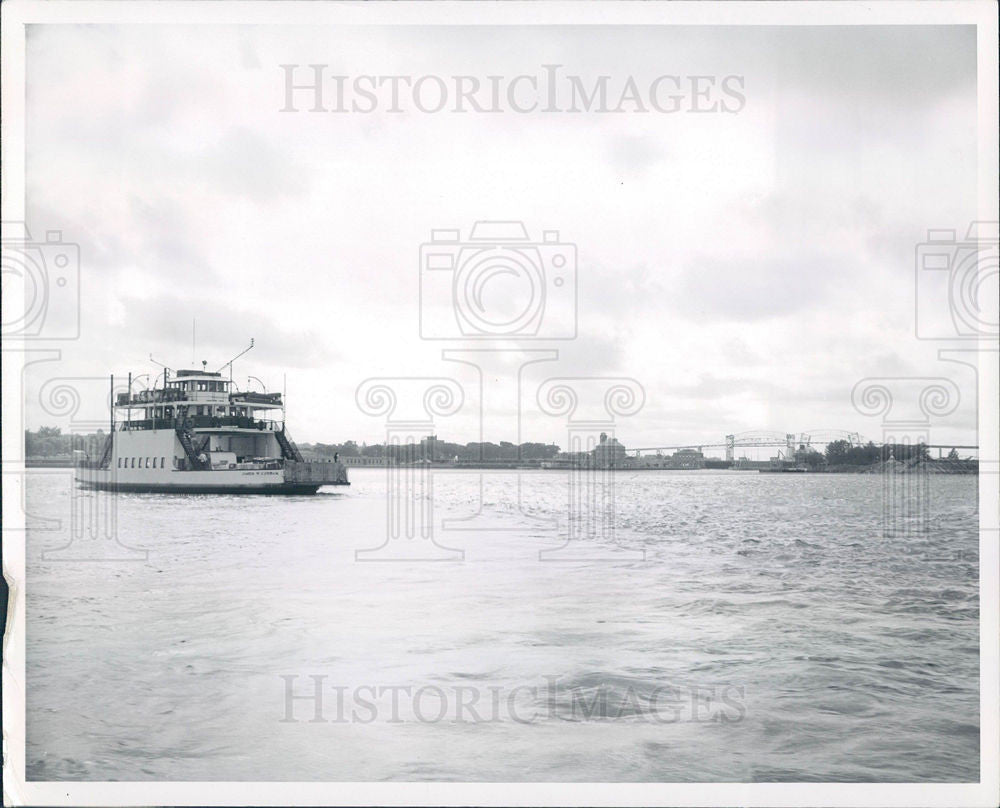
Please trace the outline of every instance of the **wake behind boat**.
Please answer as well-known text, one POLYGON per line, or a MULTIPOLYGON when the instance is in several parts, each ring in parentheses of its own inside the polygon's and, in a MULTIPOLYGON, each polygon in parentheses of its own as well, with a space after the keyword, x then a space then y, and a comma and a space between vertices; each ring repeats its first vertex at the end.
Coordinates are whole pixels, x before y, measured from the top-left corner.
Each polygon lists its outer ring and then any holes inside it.
POLYGON ((306 462, 286 430, 282 393, 237 391, 232 380, 206 370, 177 370, 173 378, 165 367, 161 387, 132 393, 130 374, 128 392, 118 394, 111 407, 111 430, 99 460, 82 455, 75 463, 77 481, 86 488, 127 492, 286 494, 312 494, 325 485, 349 485, 346 468, 341 462, 306 462), (280 410, 280 420, 269 416, 280 410))

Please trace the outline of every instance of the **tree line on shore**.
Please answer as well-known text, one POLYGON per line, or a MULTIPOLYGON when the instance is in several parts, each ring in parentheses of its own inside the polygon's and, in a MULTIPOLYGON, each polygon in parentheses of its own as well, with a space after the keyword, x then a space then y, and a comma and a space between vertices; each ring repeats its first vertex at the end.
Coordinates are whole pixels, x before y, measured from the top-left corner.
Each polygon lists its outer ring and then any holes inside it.
MULTIPOLYGON (((433 439, 426 439, 420 442, 398 445, 373 444, 360 446, 353 441, 336 444, 300 444, 300 448, 325 457, 387 457, 394 461, 404 462, 423 460, 444 461, 457 460, 509 460, 550 459, 560 453, 560 447, 554 444, 524 443, 517 445, 508 442, 460 444, 433 439)), ((927 444, 876 444, 872 442, 856 446, 845 440, 830 442, 823 453, 811 448, 803 449, 796 453, 795 461, 810 466, 869 466, 892 459, 906 463, 932 460, 927 444)), ((959 460, 957 452, 953 449, 948 460, 959 460)))
POLYGON ((435 438, 413 443, 395 445, 377 444, 367 445, 349 441, 338 444, 299 444, 300 449, 324 457, 338 456, 342 458, 353 457, 387 458, 394 462, 413 462, 423 460, 443 462, 454 460, 465 461, 539 460, 550 459, 560 453, 560 447, 554 444, 527 442, 518 445, 504 441, 498 443, 486 442, 472 442, 463 444, 439 440, 435 438))
POLYGON ((36 431, 25 430, 25 457, 50 457, 71 456, 74 450, 84 450, 91 454, 103 448, 106 437, 106 433, 102 430, 92 433, 75 433, 63 434, 59 427, 42 426, 36 431))
MULTIPOLYGON (((866 444, 855 446, 846 440, 837 440, 828 444, 823 454, 811 449, 800 456, 797 452, 796 459, 810 466, 822 465, 835 466, 870 466, 893 459, 897 461, 907 463, 927 461, 931 460, 930 451, 925 443, 907 444, 885 444, 877 445, 870 441, 866 444)), ((959 460, 957 450, 952 449, 948 456, 948 460, 959 460)))
MULTIPOLYGON (((388 457, 395 461, 404 462, 422 460, 449 461, 456 458, 460 460, 492 460, 549 459, 561 452, 558 445, 528 442, 517 445, 503 441, 498 444, 487 442, 455 443, 433 439, 426 439, 420 442, 401 445, 361 444, 352 441, 336 444, 314 443, 299 443, 299 449, 324 457, 388 457)), ((89 434, 75 433, 64 434, 59 427, 42 426, 36 431, 25 430, 25 457, 52 457, 71 456, 74 450, 82 449, 92 454, 103 449, 106 433, 102 430, 89 434)))

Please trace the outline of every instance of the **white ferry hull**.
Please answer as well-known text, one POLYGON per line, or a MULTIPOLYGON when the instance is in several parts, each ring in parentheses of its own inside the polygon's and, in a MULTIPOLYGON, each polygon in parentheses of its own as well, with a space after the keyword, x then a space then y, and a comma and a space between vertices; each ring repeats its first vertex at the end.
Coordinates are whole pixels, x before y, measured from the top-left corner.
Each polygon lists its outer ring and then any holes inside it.
POLYGON ((126 475, 118 474, 116 469, 99 469, 81 468, 76 470, 76 480, 82 487, 99 490, 136 493, 223 494, 314 494, 322 485, 347 484, 326 482, 322 483, 285 481, 284 470, 222 470, 186 471, 142 469, 126 475))

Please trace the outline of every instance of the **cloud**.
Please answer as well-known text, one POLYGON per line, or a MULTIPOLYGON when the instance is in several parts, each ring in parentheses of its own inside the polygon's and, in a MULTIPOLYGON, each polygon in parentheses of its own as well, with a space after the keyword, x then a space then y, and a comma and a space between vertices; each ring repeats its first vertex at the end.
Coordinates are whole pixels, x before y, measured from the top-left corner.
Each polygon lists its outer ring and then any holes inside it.
POLYGON ((284 197, 302 195, 308 187, 308 176, 302 166, 286 152, 281 152, 260 135, 244 127, 235 127, 227 130, 217 142, 207 147, 187 167, 195 181, 216 185, 216 191, 236 197, 245 197, 260 202, 272 203, 284 197))
POLYGON ((613 167, 627 176, 635 176, 641 174, 661 160, 664 155, 663 144, 655 139, 647 136, 618 135, 610 141, 608 151, 608 161, 613 167))
MULTIPOLYGON (((532 374, 634 376, 647 388, 648 407, 619 434, 633 444, 744 428, 825 422, 851 427, 850 388, 861 375, 934 374, 937 358, 913 338, 913 250, 928 228, 964 228, 976 212, 975 43, 971 30, 957 26, 643 27, 352 27, 44 26, 28 29, 27 204, 33 234, 56 228, 81 245, 84 335, 66 351, 67 361, 96 376, 154 354, 171 364, 190 359, 191 319, 198 318, 198 355, 217 367, 255 338, 251 359, 273 374, 296 368, 296 417, 309 426, 302 439, 378 439, 380 426, 355 411, 352 390, 365 376, 440 372, 440 344, 419 340, 418 251, 432 229, 497 218, 524 219, 531 231, 553 227, 578 246, 578 339, 557 344, 560 362, 532 367, 532 374), (537 75, 542 64, 562 64, 562 75, 634 77, 641 83, 660 75, 745 75, 746 106, 738 115, 280 114, 284 63, 328 63, 331 74, 537 75)), ((551 439, 547 422, 524 424, 534 439, 551 439)))
POLYGON ((695 259, 679 280, 677 294, 674 299, 675 312, 685 318, 705 322, 722 319, 730 321, 751 322, 787 315, 799 315, 815 307, 828 305, 831 293, 842 284, 851 282, 845 276, 845 267, 826 254, 809 254, 794 256, 767 255, 763 256, 741 253, 722 258, 708 254, 695 259))
POLYGON ((626 248, 622 253, 622 261, 618 266, 601 262, 582 266, 579 272, 579 318, 581 329, 589 329, 593 323, 611 323, 623 326, 636 311, 638 305, 667 301, 672 294, 663 279, 646 263, 628 263, 629 252, 626 248))
POLYGON ((976 27, 972 25, 920 26, 891 25, 887 26, 799 26, 779 29, 775 35, 775 74, 781 86, 821 98, 826 103, 837 102, 857 109, 858 105, 878 107, 887 112, 902 111, 913 107, 927 109, 931 99, 967 89, 976 78, 976 27))
POLYGON ((192 357, 198 367, 202 359, 208 360, 210 369, 214 370, 245 347, 253 337, 255 344, 252 362, 273 367, 312 368, 319 370, 329 366, 339 358, 339 352, 331 346, 333 334, 321 334, 305 329, 297 330, 284 327, 261 310, 238 307, 212 297, 204 298, 194 295, 183 298, 159 295, 154 298, 123 298, 124 319, 116 330, 119 339, 134 342, 136 334, 147 334, 151 351, 159 353, 168 363, 182 366, 191 353, 192 322, 196 321, 197 355, 192 357))

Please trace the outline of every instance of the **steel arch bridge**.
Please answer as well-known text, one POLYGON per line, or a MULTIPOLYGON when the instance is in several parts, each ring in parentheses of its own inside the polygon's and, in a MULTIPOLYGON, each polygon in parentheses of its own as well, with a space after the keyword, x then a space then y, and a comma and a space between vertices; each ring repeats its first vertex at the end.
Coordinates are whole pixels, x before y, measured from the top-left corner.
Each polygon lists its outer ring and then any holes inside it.
POLYGON ((796 437, 794 433, 784 433, 766 430, 752 430, 743 432, 727 435, 725 445, 727 461, 735 461, 736 448, 785 447, 786 456, 791 457, 794 453, 796 446, 796 437))
POLYGON ((833 429, 813 429, 801 433, 799 443, 809 449, 811 443, 824 446, 836 441, 845 440, 853 447, 863 445, 864 441, 860 433, 833 429))
POLYGON ((862 445, 863 439, 859 433, 833 429, 818 429, 798 434, 768 430, 752 430, 726 435, 723 442, 694 442, 667 446, 641 447, 631 450, 639 457, 643 452, 686 449, 725 448, 727 461, 735 460, 736 450, 746 448, 784 448, 787 457, 791 457, 799 446, 810 448, 825 445, 837 440, 846 440, 853 446, 862 445))

